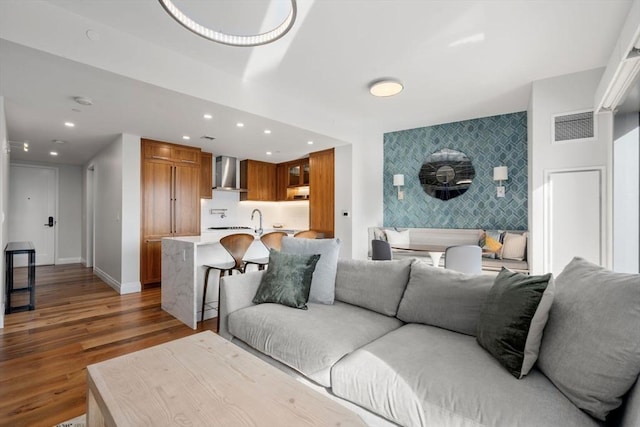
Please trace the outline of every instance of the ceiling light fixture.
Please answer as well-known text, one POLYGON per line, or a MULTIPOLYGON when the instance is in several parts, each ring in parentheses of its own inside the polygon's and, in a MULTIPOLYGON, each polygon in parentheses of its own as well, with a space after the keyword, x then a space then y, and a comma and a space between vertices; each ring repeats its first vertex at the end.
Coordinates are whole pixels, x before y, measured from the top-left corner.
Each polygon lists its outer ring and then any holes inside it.
POLYGON ((63 124, 67 127, 75 127, 75 124, 71 122, 66 122, 63 124))
POLYGON ((55 139, 51 141, 57 144, 65 144, 66 142, 67 141, 56 139, 55 139))
POLYGON ((237 125, 236 126, 241 128, 244 127, 244 124, 240 122, 239 122, 235 124, 237 125))
POLYGON ((238 35, 221 32, 207 27, 195 21, 174 4, 172 0, 158 0, 167 13, 179 23, 187 29, 202 37, 215 42, 227 45, 245 47, 263 45, 273 42, 282 37, 291 29, 296 19, 297 9, 296 0, 291 0, 291 10, 283 21, 278 25, 272 29, 261 34, 249 35, 238 35))
POLYGON ((266 134, 271 134, 271 130, 267 129, 265 129, 264 132, 266 134))
POLYGON ((386 97, 393 96, 399 93, 403 90, 403 85, 399 81, 392 79, 383 79, 372 82, 370 85, 369 88, 371 95, 378 97, 386 97))
POLYGON ((52 156, 58 156, 58 152, 54 151, 51 151, 50 154, 52 156))
POLYGON ((212 115, 210 114, 205 114, 203 115, 204 119, 210 120, 211 118, 212 120, 212 115))
POLYGON ((190 140, 190 136, 186 135, 185 135, 181 137, 183 138, 181 139, 186 140, 190 140))
POLYGON ((266 155, 270 155, 268 156, 272 155, 272 152, 271 151, 267 151, 266 154, 266 155))
POLYGON ((308 141, 307 142, 308 145, 312 145, 315 143, 311 140, 310 140, 308 141))

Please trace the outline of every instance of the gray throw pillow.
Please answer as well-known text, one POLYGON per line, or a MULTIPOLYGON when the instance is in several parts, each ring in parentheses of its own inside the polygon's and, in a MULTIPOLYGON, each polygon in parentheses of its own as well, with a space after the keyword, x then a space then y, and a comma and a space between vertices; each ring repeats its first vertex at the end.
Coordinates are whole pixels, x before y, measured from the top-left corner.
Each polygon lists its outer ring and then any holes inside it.
POLYGON ((526 274, 511 271, 503 267, 488 295, 480 315, 478 326, 477 339, 478 343, 494 357, 513 375, 519 379, 524 377, 532 368, 538 356, 542 333, 548 319, 548 315, 553 299, 554 282, 551 273, 539 276, 530 276, 526 274))
POLYGON ((577 406, 597 419, 604 420, 609 412, 620 406, 623 397, 636 381, 640 372, 640 275, 616 273, 577 257, 570 262, 556 279, 556 293, 540 349, 538 368, 553 382, 555 386, 577 406))
POLYGON ((411 266, 409 281, 399 306, 397 317, 404 322, 427 324, 470 335, 475 336, 477 327, 478 318, 486 297, 494 282, 494 277, 483 275, 471 275, 432 266, 425 261, 415 260, 411 266))
POLYGON ((313 254, 320 254, 321 256, 316 266, 311 284, 311 290, 309 296, 309 302, 324 304, 333 304, 335 296, 335 283, 340 244, 339 239, 309 239, 303 238, 283 237, 281 251, 285 253, 310 255, 313 254))
POLYGON ((285 254, 271 248, 268 268, 262 276, 261 281, 253 300, 254 304, 269 303, 275 303, 301 309, 307 309, 306 303, 309 297, 312 275, 320 256, 319 254, 311 255, 285 254))

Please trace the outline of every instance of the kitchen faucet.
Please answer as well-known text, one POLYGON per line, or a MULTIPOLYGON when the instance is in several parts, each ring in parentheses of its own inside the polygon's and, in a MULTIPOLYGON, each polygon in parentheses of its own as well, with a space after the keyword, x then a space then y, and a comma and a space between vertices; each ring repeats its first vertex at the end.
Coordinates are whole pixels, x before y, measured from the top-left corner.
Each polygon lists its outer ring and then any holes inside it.
POLYGON ((257 208, 253 210, 251 216, 251 218, 252 222, 254 218, 254 214, 257 212, 259 215, 259 229, 256 229, 254 230, 256 234, 261 235, 263 234, 263 226, 262 221, 263 219, 262 212, 258 209, 257 208))

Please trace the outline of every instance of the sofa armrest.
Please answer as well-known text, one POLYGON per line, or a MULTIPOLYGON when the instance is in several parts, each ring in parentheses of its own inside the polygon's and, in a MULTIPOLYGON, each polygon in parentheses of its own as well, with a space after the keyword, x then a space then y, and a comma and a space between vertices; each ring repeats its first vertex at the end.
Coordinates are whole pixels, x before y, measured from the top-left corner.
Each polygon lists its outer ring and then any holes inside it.
POLYGON ((233 276, 223 276, 220 282, 220 299, 219 304, 220 310, 218 314, 218 323, 219 335, 228 340, 232 339, 232 335, 228 332, 227 321, 228 315, 233 312, 249 306, 254 305, 252 301, 259 286, 264 271, 257 271, 233 276))

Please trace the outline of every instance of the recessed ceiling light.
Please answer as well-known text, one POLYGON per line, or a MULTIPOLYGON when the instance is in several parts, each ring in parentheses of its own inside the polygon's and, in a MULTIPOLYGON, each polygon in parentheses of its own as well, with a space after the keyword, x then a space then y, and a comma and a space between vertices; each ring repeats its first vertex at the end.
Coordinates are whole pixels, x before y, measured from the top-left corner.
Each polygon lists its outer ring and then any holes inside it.
POLYGON ((51 151, 50 154, 52 156, 57 156, 58 154, 59 153, 55 151, 51 151))
POLYGON ((271 134, 271 130, 267 129, 265 129, 264 132, 266 134, 271 134))
POLYGON ((314 143, 314 141, 310 140, 308 141, 307 142, 308 145, 313 145, 314 143))
POLYGON ((66 122, 63 124, 67 127, 74 127, 75 125, 74 123, 70 122, 66 122))
POLYGON ((371 83, 369 89, 370 93, 374 96, 379 97, 387 97, 395 95, 399 93, 403 90, 403 85, 398 81, 390 79, 383 79, 371 83))
POLYGON ((212 115, 210 114, 205 114, 203 115, 204 119, 208 119, 206 120, 212 119, 212 115))
POLYGON ((272 155, 272 152, 271 151, 267 151, 266 154, 267 155, 272 155))
POLYGON ((235 124, 237 125, 236 126, 241 128, 244 127, 244 124, 240 122, 239 122, 235 124))
POLYGON ((190 140, 190 136, 186 135, 185 135, 181 137, 183 138, 181 139, 186 140, 190 140))
POLYGON ((97 31, 90 29, 86 31, 85 34, 88 39, 92 41, 99 41, 101 37, 100 38, 100 34, 97 31))
POLYGON ((55 139, 51 141, 57 144, 65 144, 66 142, 67 141, 56 139, 55 139))

